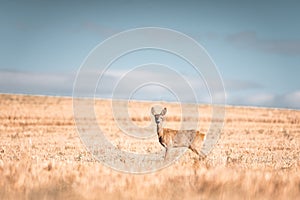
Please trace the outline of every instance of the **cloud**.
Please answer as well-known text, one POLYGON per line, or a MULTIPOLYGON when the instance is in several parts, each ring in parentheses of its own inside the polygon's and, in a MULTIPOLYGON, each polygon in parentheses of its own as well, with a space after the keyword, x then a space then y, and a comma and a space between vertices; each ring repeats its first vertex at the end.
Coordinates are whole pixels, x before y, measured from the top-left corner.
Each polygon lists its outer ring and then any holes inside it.
POLYGON ((244 48, 262 51, 264 52, 276 54, 280 54, 296 56, 300 56, 300 40, 294 39, 267 39, 259 38, 256 33, 257 32, 251 31, 246 31, 238 33, 227 36, 226 40, 232 44, 233 45, 239 48, 244 48))
MULTIPOLYGON (((210 94, 206 87, 205 83, 196 77, 185 75, 181 75, 190 85, 194 92, 186 88, 188 86, 183 83, 183 79, 178 78, 175 74, 148 70, 139 70, 125 76, 127 70, 115 70, 108 71, 103 77, 100 82, 95 95, 102 98, 111 98, 118 83, 120 87, 116 96, 120 98, 128 98, 128 92, 131 92, 130 97, 134 99, 141 100, 177 101, 176 97, 172 94, 168 88, 172 89, 176 95, 180 97, 183 102, 193 102, 196 96, 198 103, 211 103, 211 96, 215 97, 217 102, 223 100, 223 94, 216 92, 216 94, 210 94), (141 85, 149 80, 154 80, 159 83, 163 83, 160 85, 141 85), (118 82, 123 79, 125 82, 118 82)), ((14 71, 0 71, 0 93, 11 93, 34 94, 43 95, 72 96, 73 85, 76 75, 72 73, 37 73, 14 71)), ((227 93, 227 103, 233 105, 240 105, 287 108, 300 109, 300 90, 294 91, 284 94, 276 94, 263 92, 259 92, 262 87, 254 82, 238 80, 227 80, 225 82, 227 93)), ((88 83, 88 80, 83 80, 84 83, 88 83)), ((87 72, 93 74, 96 72, 87 72)))
POLYGON ((300 89, 299 91, 295 91, 288 93, 282 94, 278 94, 259 92, 252 94, 245 95, 241 96, 231 94, 229 95, 228 104, 235 105, 259 106, 267 107, 286 108, 296 109, 300 109, 300 89))
POLYGON ((231 91, 239 91, 243 90, 258 89, 262 88, 264 87, 260 84, 256 82, 245 80, 236 80, 230 79, 232 80, 226 80, 224 81, 225 87, 226 88, 231 91))
POLYGON ((14 71, 4 70, 0 72, 0 93, 21 93, 30 94, 53 95, 72 95, 72 86, 74 78, 74 74, 65 74, 43 73, 36 73, 28 72, 14 71))
POLYGON ((98 96, 102 96, 105 94, 109 99, 113 96, 117 98, 126 99, 128 98, 128 95, 134 95, 134 97, 140 100, 154 100, 173 101, 177 101, 177 96, 181 101, 188 102, 193 102, 195 98, 199 101, 205 101, 210 98, 209 94, 206 88, 204 81, 200 81, 195 79, 195 77, 191 77, 186 75, 178 74, 171 70, 161 68, 161 70, 155 67, 151 67, 147 67, 133 70, 134 71, 118 70, 112 70, 108 71, 101 81, 97 91, 98 96))
POLYGON ((282 95, 279 95, 277 98, 275 103, 279 105, 286 106, 290 108, 296 108, 300 109, 300 90, 298 91, 293 91, 293 92, 282 95))
POLYGON ((270 105, 271 107, 274 103, 272 102, 275 100, 275 96, 273 94, 267 93, 260 93, 253 95, 249 96, 245 101, 244 99, 245 103, 246 103, 250 105, 261 105, 265 106, 270 105))
MULTIPOLYGON (((114 69, 106 72, 97 85, 90 85, 95 83, 89 79, 100 73, 99 72, 91 71, 85 72, 86 73, 83 79, 81 80, 83 85, 80 86, 80 96, 96 96, 102 98, 113 98, 111 97, 122 99, 134 98, 138 100, 178 101, 177 97, 184 102, 195 102, 195 98, 199 102, 210 103, 211 97, 206 88, 205 82, 197 79, 197 78, 166 71, 156 70, 146 68, 142 70, 136 70, 130 71, 122 69, 114 69), (97 87, 95 93, 94 92, 94 87, 97 87)), ((2 70, 0 73, 0 93, 13 93, 62 96, 71 96, 73 91, 73 84, 77 75, 73 73, 40 73, 16 71, 2 70)))

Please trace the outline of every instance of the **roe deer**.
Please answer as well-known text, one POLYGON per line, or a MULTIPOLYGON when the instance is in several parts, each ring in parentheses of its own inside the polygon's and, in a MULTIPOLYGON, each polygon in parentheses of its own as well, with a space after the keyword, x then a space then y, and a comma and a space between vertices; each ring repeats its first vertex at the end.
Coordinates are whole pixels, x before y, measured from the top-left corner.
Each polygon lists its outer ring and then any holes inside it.
POLYGON ((158 138, 160 143, 166 150, 164 158, 166 159, 167 153, 168 153, 168 149, 174 147, 187 147, 198 155, 200 160, 205 157, 205 155, 198 151, 197 148, 203 141, 205 137, 205 134, 200 132, 196 130, 174 130, 166 128, 165 127, 164 129, 162 124, 164 120, 164 117, 167 111, 167 108, 164 108, 158 115, 155 111, 153 107, 151 109, 152 116, 153 114, 157 125, 157 130, 158 138))

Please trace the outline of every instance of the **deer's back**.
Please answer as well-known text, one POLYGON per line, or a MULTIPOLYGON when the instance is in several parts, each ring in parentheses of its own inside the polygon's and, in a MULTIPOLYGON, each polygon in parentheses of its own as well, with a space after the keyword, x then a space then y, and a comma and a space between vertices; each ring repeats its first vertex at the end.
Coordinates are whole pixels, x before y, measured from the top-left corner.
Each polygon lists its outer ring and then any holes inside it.
POLYGON ((164 129, 164 137, 162 138, 167 145, 169 146, 178 147, 188 147, 193 143, 198 143, 199 141, 203 141, 205 135, 196 130, 179 130, 167 129, 168 128, 164 129))

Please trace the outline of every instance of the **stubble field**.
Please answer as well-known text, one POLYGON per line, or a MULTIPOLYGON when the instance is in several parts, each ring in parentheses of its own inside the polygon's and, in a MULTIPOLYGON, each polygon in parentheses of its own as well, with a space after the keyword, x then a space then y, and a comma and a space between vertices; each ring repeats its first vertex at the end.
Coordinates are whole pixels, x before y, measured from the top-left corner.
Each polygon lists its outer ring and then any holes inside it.
MULTIPOLYGON (((188 151, 172 165, 153 173, 139 174, 124 173, 116 171, 99 163, 84 147, 77 132, 73 114, 72 99, 66 98, 1 94, 0 99, 0 199, 152 199, 296 199, 300 197, 300 111, 294 110, 273 109, 227 106, 224 127, 221 131, 221 137, 216 146, 206 159, 199 161, 193 152, 188 151)), ((155 135, 155 127, 150 115, 151 106, 159 103, 147 102, 130 102, 128 106, 130 118, 133 124, 141 127, 146 126, 145 131, 153 136, 146 140, 133 139, 129 135, 124 135, 115 123, 110 107, 112 102, 108 100, 99 100, 95 103, 97 119, 106 136, 117 149, 138 153, 148 153, 159 152, 163 150, 155 135)), ((199 105, 199 116, 193 116, 183 120, 194 121, 199 121, 199 129, 204 132, 208 130, 211 120, 211 107, 206 105, 199 105)), ((166 126, 173 128, 180 128, 180 108, 178 104, 160 103, 168 109, 166 126)), ((81 123, 88 123, 89 119, 85 117, 81 123)), ((188 129, 189 122, 185 123, 188 129)))

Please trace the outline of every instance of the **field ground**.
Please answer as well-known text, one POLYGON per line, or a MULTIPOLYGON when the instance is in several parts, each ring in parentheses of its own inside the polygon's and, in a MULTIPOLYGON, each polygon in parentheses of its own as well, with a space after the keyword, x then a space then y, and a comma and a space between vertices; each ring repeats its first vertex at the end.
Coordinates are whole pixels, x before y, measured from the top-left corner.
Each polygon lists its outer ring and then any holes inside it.
MULTIPOLYGON (((171 166, 152 173, 138 175, 118 172, 107 167, 96 161, 92 155, 87 152, 78 135, 73 117, 72 98, 45 97, 1 94, 0 99, 0 199, 147 199, 299 199, 300 195, 300 111, 292 110, 238 107, 227 106, 225 123, 220 140, 213 150, 205 160, 199 162, 194 152, 188 151, 171 166)), ((155 127, 145 129, 154 134, 149 140, 130 140, 129 136, 123 134, 114 123, 110 110, 111 100, 98 100, 96 104, 96 113, 99 124, 103 129, 110 141, 119 149, 133 152, 146 153, 155 152, 163 150, 155 137, 155 127)), ((133 123, 140 126, 146 126, 151 124, 150 108, 154 104, 150 102, 130 102, 129 107, 129 113, 133 123)), ((200 130, 206 131, 210 124, 211 107, 205 105, 199 105, 200 116, 183 120, 199 121, 200 130)), ((167 126, 175 128, 180 121, 180 110, 177 104, 163 103, 168 108, 167 121, 167 126)), ((88 121, 86 117, 81 123, 88 121)))

